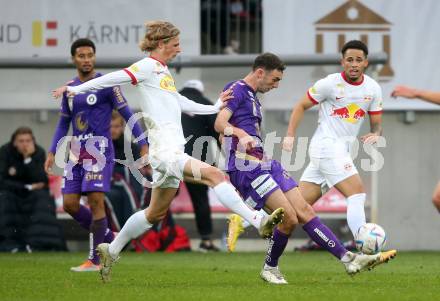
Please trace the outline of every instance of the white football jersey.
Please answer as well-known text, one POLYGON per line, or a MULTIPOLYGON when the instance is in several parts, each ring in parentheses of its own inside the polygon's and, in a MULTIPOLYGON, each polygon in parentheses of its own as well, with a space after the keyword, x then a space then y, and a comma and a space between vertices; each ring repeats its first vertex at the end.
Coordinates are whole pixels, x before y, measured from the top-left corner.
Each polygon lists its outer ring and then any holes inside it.
POLYGON ((185 144, 185 140, 181 123, 181 108, 179 102, 179 98, 183 97, 177 91, 173 77, 168 69, 167 65, 151 57, 147 57, 133 64, 128 68, 123 70, 132 78, 132 84, 138 88, 142 96, 140 100, 140 105, 143 112, 147 113, 152 120, 160 129, 160 137, 154 137, 154 131, 149 131, 149 142, 155 144, 156 141, 150 141, 160 139, 162 145, 169 143, 176 146, 181 146, 185 144))
POLYGON ((318 127, 313 137, 313 140, 328 138, 356 137, 367 114, 382 114, 382 92, 378 83, 367 75, 363 75, 363 80, 359 83, 351 83, 345 76, 345 72, 331 74, 315 83, 308 91, 307 95, 312 102, 319 105, 319 114, 318 127))

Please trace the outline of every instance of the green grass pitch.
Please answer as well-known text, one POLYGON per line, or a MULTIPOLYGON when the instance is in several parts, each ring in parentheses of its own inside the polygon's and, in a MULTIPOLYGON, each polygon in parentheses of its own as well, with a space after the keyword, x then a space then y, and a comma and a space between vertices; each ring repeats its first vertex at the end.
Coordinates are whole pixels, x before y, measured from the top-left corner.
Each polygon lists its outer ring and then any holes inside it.
POLYGON ((197 252, 172 254, 138 254, 124 251, 121 260, 114 266, 111 283, 102 284, 97 273, 76 273, 68 271, 70 267, 79 264, 87 255, 83 253, 45 253, 23 254, 0 254, 0 300, 71 300, 80 301, 119 300, 147 300, 222 300, 231 301, 254 300, 308 300, 339 300, 440 300, 440 254, 432 252, 400 253, 395 259, 371 272, 365 272, 353 277, 347 276, 341 264, 334 258, 324 252, 298 253, 288 252, 281 258, 280 267, 290 284, 283 286, 270 285, 260 280, 259 274, 265 253, 203 254, 197 252))

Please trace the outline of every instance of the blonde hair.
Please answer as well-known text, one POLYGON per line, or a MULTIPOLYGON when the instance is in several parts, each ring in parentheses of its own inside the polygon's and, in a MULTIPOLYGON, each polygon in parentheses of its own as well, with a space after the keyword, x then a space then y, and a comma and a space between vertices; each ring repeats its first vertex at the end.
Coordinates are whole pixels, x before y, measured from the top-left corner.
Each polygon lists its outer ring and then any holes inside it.
POLYGON ((141 50, 144 51, 149 52, 157 48, 160 41, 164 41, 166 43, 173 38, 180 34, 180 30, 171 23, 166 21, 151 21, 145 23, 146 31, 144 38, 139 45, 141 50))

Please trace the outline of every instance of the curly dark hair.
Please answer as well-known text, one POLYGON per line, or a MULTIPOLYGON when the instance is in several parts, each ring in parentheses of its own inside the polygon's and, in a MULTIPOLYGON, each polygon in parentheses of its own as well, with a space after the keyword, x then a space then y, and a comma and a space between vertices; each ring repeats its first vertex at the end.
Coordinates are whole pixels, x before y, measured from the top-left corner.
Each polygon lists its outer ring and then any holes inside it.
POLYGON ((75 55, 76 51, 77 48, 82 47, 90 47, 92 48, 94 53, 96 53, 96 49, 95 45, 92 40, 91 40, 87 38, 80 38, 73 42, 71 46, 71 53, 72 57, 75 55))
POLYGON ((343 57, 348 49, 355 49, 362 50, 364 53, 366 58, 368 55, 368 47, 362 41, 358 40, 352 40, 346 43, 345 43, 341 50, 341 53, 343 57))

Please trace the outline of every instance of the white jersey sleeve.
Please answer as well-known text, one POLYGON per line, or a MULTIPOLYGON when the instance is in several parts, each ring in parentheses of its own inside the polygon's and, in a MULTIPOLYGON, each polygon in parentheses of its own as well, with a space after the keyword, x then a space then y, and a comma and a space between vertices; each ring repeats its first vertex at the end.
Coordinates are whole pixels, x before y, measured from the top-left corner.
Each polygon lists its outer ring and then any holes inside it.
POLYGON ((67 89, 68 92, 74 92, 75 94, 79 94, 84 93, 88 91, 92 91, 120 85, 126 84, 130 82, 130 78, 124 71, 120 70, 121 71, 115 71, 93 79, 86 82, 80 85, 76 86, 68 86, 67 89))
POLYGON ((179 97, 179 104, 182 111, 182 112, 187 113, 199 115, 206 115, 218 113, 222 104, 222 102, 219 98, 215 105, 205 105, 197 103, 187 98, 179 93, 178 95, 179 97))
POLYGON ((142 82, 150 78, 152 74, 155 67, 155 64, 153 60, 146 58, 145 58, 133 64, 129 67, 124 69, 125 72, 129 75, 131 79, 131 83, 134 85, 137 85, 137 83, 142 82))
POLYGON ((377 83, 376 85, 376 90, 374 96, 373 95, 374 98, 369 107, 368 112, 370 114, 381 114, 383 110, 383 105, 382 92, 381 88, 377 83))
POLYGON ((318 81, 308 90, 307 94, 309 98, 313 103, 318 104, 326 100, 329 96, 332 90, 332 83, 329 78, 329 76, 318 81))

